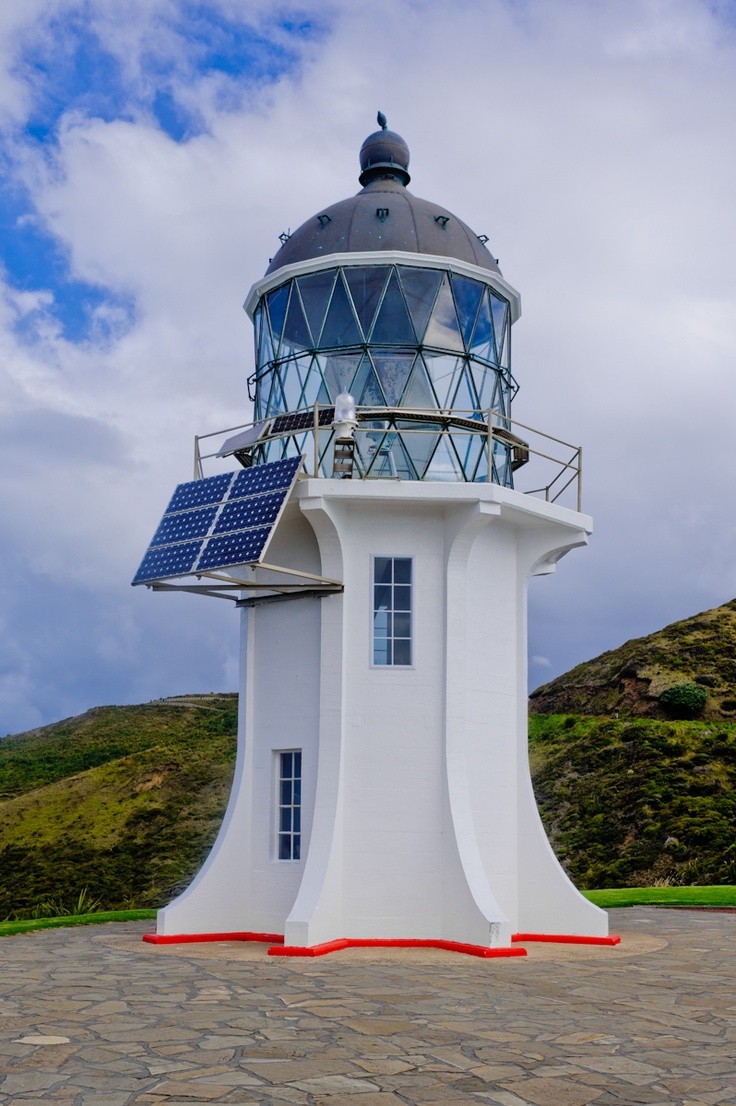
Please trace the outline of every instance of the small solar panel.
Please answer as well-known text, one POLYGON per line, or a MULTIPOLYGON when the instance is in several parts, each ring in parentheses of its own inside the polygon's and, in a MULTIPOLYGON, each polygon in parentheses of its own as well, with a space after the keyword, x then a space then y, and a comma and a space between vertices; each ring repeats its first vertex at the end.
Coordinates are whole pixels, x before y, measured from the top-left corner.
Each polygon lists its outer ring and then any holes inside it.
POLYGON ((261 557, 295 481, 302 457, 292 458, 178 485, 133 581, 139 584, 231 566, 254 563, 261 557))
MULTIPOLYGON (((290 431, 307 430, 314 426, 314 411, 310 409, 301 412, 286 414, 275 417, 270 429, 270 434, 276 436, 290 431)), ((325 407, 318 410, 318 426, 331 425, 334 420, 334 407, 325 407)))

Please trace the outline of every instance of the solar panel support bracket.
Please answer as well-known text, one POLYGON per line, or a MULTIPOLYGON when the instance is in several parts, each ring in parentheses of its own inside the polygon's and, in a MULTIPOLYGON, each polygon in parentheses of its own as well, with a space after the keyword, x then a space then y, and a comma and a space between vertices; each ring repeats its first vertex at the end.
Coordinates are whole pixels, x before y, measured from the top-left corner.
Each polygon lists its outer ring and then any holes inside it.
POLYGON ((265 562, 257 562, 253 567, 297 576, 312 581, 314 581, 322 585, 342 588, 342 583, 336 580, 307 572, 302 570, 273 565, 265 562))

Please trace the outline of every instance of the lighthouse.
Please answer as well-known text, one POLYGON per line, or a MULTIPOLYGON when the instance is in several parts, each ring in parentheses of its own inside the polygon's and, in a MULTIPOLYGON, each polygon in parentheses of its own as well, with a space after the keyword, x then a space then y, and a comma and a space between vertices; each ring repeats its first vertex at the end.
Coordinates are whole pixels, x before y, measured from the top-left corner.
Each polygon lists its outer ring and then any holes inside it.
MULTIPOLYGON (((254 422, 218 439, 200 439, 195 479, 177 487, 134 580, 155 589, 197 591, 232 599, 241 621, 238 753, 230 802, 215 846, 190 888, 158 913, 156 940, 232 935, 272 940, 273 950, 308 954, 354 943, 424 943, 501 953, 516 950, 514 938, 524 934, 602 939, 607 935, 607 915, 579 894, 558 862, 540 820, 531 784, 527 748, 527 587, 531 576, 551 573, 564 553, 586 543, 592 524, 579 508, 556 501, 555 480, 525 491, 519 483, 537 455, 510 410, 517 386, 511 367, 511 329, 520 316, 520 296, 503 276, 486 240, 444 207, 410 192, 409 148, 379 114, 380 128, 362 143, 358 194, 321 209, 283 242, 244 304, 255 330, 256 370, 250 380, 254 422), (207 476, 205 460, 219 467, 207 476)), ((579 466, 566 460, 556 488, 579 476, 579 466)))

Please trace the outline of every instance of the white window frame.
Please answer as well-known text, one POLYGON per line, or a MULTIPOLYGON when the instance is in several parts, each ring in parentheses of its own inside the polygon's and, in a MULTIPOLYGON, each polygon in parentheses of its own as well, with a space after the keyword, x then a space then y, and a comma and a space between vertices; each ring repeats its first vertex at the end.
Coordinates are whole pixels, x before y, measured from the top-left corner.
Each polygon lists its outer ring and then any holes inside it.
POLYGON ((415 658, 415 637, 414 606, 415 588, 414 557, 404 554, 381 554, 372 556, 370 580, 371 593, 370 606, 371 629, 370 638, 370 651, 371 667, 381 670, 396 669, 408 670, 414 668, 415 658), (391 561, 391 583, 377 581, 376 576, 378 561, 391 561), (379 588, 391 588, 390 603, 389 608, 377 607, 377 589, 379 588), (408 562, 409 568, 408 581, 396 580, 396 562, 408 562), (382 610, 389 624, 390 632, 385 635, 376 633, 377 627, 377 616, 382 610), (396 644, 408 642, 409 660, 395 661, 396 644), (386 653, 392 659, 383 661, 377 658, 377 647, 379 642, 386 642, 386 653), (396 608, 396 602, 405 603, 405 597, 398 598, 396 588, 408 588, 408 609, 403 606, 396 608), (405 620, 408 621, 408 634, 406 628, 405 620), (402 632, 396 633, 397 626, 402 632))
POLYGON ((302 846, 304 838, 303 823, 303 750, 299 748, 274 750, 274 792, 273 845, 274 859, 280 863, 298 863, 302 858, 302 846), (290 776, 284 774, 286 756, 292 756, 290 776), (282 855, 282 848, 285 844, 288 855, 282 855), (297 774, 294 757, 299 757, 297 774))

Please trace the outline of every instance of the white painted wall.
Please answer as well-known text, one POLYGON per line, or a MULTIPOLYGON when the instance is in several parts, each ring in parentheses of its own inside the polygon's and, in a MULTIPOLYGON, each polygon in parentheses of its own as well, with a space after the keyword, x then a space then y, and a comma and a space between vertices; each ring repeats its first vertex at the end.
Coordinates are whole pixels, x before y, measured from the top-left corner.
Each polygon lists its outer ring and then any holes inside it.
POLYGON ((526 584, 530 572, 549 569, 568 549, 587 541, 589 518, 497 486, 307 479, 301 482, 268 552, 268 560, 344 580, 344 594, 285 603, 246 612, 239 753, 232 799, 223 829, 203 871, 187 892, 159 915, 159 932, 284 931, 287 944, 312 944, 340 937, 444 938, 483 944, 507 944, 513 931, 604 935, 608 918, 575 891, 550 849, 536 809, 527 767, 526 584), (408 669, 372 667, 372 556, 412 556, 414 567, 414 664, 408 669), (296 747, 303 748, 305 833, 302 862, 275 861, 273 750, 296 747))

